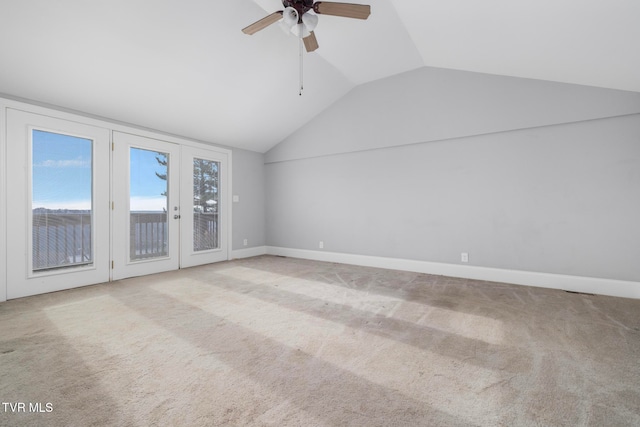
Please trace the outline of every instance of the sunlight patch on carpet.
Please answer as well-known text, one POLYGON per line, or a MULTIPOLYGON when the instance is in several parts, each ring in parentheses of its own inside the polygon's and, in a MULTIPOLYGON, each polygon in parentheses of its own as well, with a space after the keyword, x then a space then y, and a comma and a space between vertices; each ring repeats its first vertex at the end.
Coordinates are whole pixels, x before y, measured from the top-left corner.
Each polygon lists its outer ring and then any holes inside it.
POLYGON ((232 279, 246 281, 256 284, 276 287, 280 290, 321 300, 334 304, 338 304, 371 313, 378 314, 440 330, 444 332, 458 335, 468 338, 498 345, 503 343, 504 335, 504 324, 499 320, 477 315, 405 300, 399 298, 373 293, 317 281, 312 281, 238 266, 216 272, 232 279))

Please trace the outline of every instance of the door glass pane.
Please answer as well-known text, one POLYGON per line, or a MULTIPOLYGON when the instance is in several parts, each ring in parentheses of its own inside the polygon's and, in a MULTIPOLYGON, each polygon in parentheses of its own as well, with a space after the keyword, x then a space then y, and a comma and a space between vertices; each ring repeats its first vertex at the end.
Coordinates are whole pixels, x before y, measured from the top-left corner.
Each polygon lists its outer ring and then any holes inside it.
POLYGON ((89 264, 93 264, 92 235, 92 158, 93 140, 38 130, 32 130, 32 270, 37 271, 89 264))
POLYGON ((167 180, 168 176, 169 154, 137 148, 130 148, 130 260, 133 261, 168 256, 168 196, 168 189, 167 180))
POLYGON ((219 248, 219 194, 218 190, 219 186, 219 163, 214 161, 203 159, 194 158, 193 168, 194 222, 193 233, 194 231, 193 246, 193 251, 201 251, 219 248))

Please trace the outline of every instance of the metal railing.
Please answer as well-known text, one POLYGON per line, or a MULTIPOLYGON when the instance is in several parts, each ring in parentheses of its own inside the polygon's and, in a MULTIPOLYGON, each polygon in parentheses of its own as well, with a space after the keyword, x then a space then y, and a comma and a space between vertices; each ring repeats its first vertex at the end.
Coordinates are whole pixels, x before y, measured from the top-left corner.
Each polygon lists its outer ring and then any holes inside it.
POLYGON ((168 252, 167 223, 167 212, 130 212, 130 260, 139 260, 151 258, 167 256, 168 252))
MULTIPOLYGON (((90 264, 93 262, 92 245, 92 221, 90 212, 77 213, 33 212, 33 270, 36 271, 64 267, 90 264)), ((130 260, 139 260, 167 256, 168 252, 167 212, 131 212, 130 217, 130 260)), ((219 218, 217 213, 207 212, 194 212, 193 251, 200 251, 219 248, 219 218)))
POLYGON ((208 212, 202 213, 198 212, 194 212, 193 241, 193 250, 196 251, 215 249, 219 248, 219 232, 218 213, 212 212, 208 212))
POLYGON ((54 268, 89 264, 93 263, 91 227, 91 213, 84 212, 80 213, 34 212, 32 216, 32 253, 33 271, 39 271, 54 268))
MULTIPOLYGON (((130 224, 130 260, 139 260, 167 256, 168 252, 167 214, 163 212, 149 213, 138 213, 132 212, 130 224)), ((193 251, 201 251, 219 248, 219 231, 218 214, 211 212, 193 212, 193 251)))

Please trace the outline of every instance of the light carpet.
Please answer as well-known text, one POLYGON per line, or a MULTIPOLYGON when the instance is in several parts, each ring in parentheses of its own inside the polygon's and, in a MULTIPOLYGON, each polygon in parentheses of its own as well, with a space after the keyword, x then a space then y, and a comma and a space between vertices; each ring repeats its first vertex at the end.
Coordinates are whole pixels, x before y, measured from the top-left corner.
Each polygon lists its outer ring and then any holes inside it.
POLYGON ((562 291, 269 256, 259 256, 0 303, 0 426, 220 426, 640 426, 640 300, 568 293, 562 291))

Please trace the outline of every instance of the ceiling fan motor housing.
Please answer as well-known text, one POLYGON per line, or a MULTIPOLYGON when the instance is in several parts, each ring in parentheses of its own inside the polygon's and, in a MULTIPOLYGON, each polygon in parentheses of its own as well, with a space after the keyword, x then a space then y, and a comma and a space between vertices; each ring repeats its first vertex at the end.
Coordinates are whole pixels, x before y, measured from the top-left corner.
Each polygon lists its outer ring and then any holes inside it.
POLYGON ((302 15, 308 11, 313 9, 314 0, 283 0, 282 3, 285 8, 290 7, 295 8, 298 13, 299 23, 302 23, 302 15))

